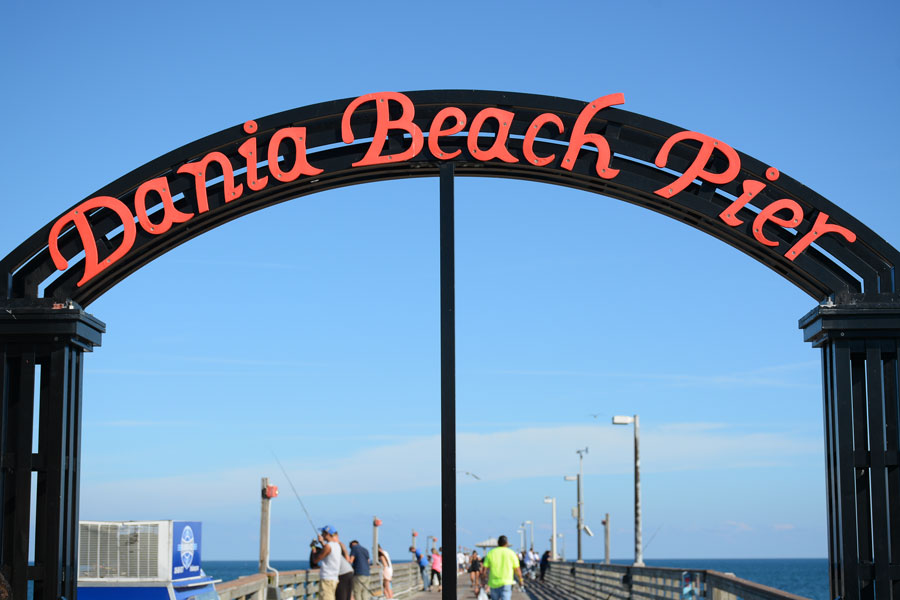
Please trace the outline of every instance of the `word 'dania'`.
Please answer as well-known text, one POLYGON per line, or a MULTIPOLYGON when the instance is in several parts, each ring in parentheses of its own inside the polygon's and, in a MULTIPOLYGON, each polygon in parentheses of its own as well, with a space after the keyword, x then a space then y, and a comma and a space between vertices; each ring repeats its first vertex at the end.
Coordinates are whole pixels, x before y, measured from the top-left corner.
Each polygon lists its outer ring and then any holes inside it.
MULTIPOLYGON (((97 196, 84 201, 53 224, 49 236, 49 250, 56 269, 65 270, 69 267, 59 248, 59 236, 73 224, 84 247, 84 273, 77 285, 81 286, 128 254, 136 241, 138 225, 150 235, 161 236, 175 226, 209 210, 207 172, 213 163, 221 170, 224 202, 238 201, 246 191, 259 192, 273 182, 284 183, 324 173, 307 160, 306 127, 286 127, 275 131, 262 155, 256 137, 249 137, 237 149, 246 166, 245 183, 236 183, 233 166, 227 155, 214 150, 199 160, 181 165, 176 172, 192 179, 197 213, 185 212, 176 207, 168 177, 162 176, 143 182, 134 193, 134 213, 122 200, 108 196, 97 196), (123 227, 120 245, 101 261, 89 216, 101 208, 116 213, 123 227), (279 161, 283 144, 291 145, 295 159, 289 169, 279 161), (161 204, 152 221, 147 210, 149 197, 161 204)), ((483 108, 468 124, 466 115, 459 107, 445 107, 434 116, 426 134, 414 121, 415 107, 410 98, 397 92, 365 94, 349 103, 341 118, 341 139, 346 145, 356 142, 350 120, 362 104, 375 103, 375 133, 363 157, 351 167, 405 162, 414 158, 426 149, 435 160, 453 160, 462 150, 444 150, 441 139, 465 133, 467 149, 474 159, 545 166, 556 160, 557 154, 538 155, 534 147, 541 130, 555 128, 560 135, 566 133, 560 116, 550 113, 540 114, 529 123, 521 143, 521 158, 513 154, 507 146, 516 113, 499 108, 483 108), (385 143, 392 132, 408 135, 409 146, 401 152, 385 154, 385 143), (479 135, 489 121, 493 134, 489 148, 479 146, 479 135), (390 117, 390 103, 399 104, 399 117, 390 117)), ((682 131, 667 139, 654 160, 656 167, 665 168, 674 145, 686 141, 700 142, 700 149, 690 165, 675 181, 653 192, 664 199, 672 198, 697 180, 723 185, 733 182, 741 170, 738 152, 723 142, 697 132, 682 131), (706 170, 713 155, 726 161, 727 167, 722 173, 706 170)), ((624 103, 624 95, 616 92, 588 103, 575 121, 558 166, 570 172, 585 145, 596 148, 595 175, 610 181, 620 172, 610 166, 612 154, 605 136, 587 130, 592 120, 603 109, 624 103)), ((779 199, 762 208, 752 220, 752 234, 758 243, 772 248, 779 243, 765 236, 764 226, 770 223, 792 231, 805 219, 801 205, 792 199, 779 199)), ((830 222, 828 214, 820 212, 809 230, 788 249, 784 257, 792 261, 821 236, 832 232, 852 243, 857 239, 854 232, 830 222)), ((743 193, 718 216, 731 228, 745 224, 736 214, 756 197, 768 184, 748 178, 741 183, 743 193)), ((257 132, 258 124, 251 120, 243 124, 243 131, 251 136, 257 132)), ((776 168, 768 168, 765 178, 773 183, 781 176, 776 168)))

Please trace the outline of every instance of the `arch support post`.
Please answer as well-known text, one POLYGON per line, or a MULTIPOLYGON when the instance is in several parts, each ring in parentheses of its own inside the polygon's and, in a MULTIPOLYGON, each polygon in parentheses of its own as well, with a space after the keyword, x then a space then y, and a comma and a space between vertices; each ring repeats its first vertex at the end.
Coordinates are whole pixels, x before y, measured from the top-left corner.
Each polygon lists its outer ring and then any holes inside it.
POLYGON ((83 353, 100 344, 106 326, 73 303, 41 300, 8 300, 0 303, 0 357, 2 404, 0 415, 0 500, 0 570, 9 582, 14 598, 25 598, 29 579, 34 584, 34 600, 75 599, 77 583, 78 513, 83 353), (30 522, 34 520, 34 565, 29 567, 30 522))
POLYGON ((900 592, 900 437, 900 376, 898 372, 898 351, 900 347, 900 294, 854 294, 837 298, 835 302, 821 305, 799 320, 806 340, 822 350, 829 563, 831 597, 848 600, 897 597, 900 592))

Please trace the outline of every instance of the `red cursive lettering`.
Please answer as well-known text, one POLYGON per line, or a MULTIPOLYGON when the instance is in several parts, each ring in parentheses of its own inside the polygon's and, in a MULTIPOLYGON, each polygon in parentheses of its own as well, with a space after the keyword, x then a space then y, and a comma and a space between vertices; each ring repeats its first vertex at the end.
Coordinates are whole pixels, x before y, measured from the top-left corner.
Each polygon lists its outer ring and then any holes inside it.
POLYGON ((158 177, 141 184, 136 191, 134 205, 139 222, 146 231, 155 235, 161 235, 170 229, 173 223, 180 223, 190 220, 194 215, 179 211, 175 206, 169 189, 168 180, 164 177, 158 177), (147 213, 146 204, 146 198, 149 191, 158 194, 163 204, 163 220, 158 224, 152 223, 147 213))
POLYGON ((352 164, 353 167, 403 161, 412 158, 418 154, 424 146, 423 133, 412 120, 415 113, 415 108, 411 100, 403 94, 392 92, 382 92, 364 95, 352 101, 342 115, 342 141, 347 144, 353 143, 355 139, 350 124, 351 116, 361 104, 368 102, 376 102, 376 128, 373 140, 367 152, 361 160, 352 164), (399 154, 381 155, 389 131, 397 129, 405 131, 411 136, 411 146, 399 154), (399 103, 402 108, 401 116, 396 120, 390 120, 389 107, 390 100, 399 103))
POLYGON ((561 164, 562 168, 570 171, 574 168, 574 164, 583 145, 590 143, 598 149, 598 156, 595 169, 599 177, 606 179, 611 179, 618 175, 619 170, 610 168, 611 152, 608 142, 602 135, 595 133, 585 133, 587 127, 599 110, 624 103, 624 94, 616 93, 601 97, 586 105, 579 115, 574 126, 569 141, 569 146, 561 164))
POLYGON ((206 172, 210 164, 214 162, 220 166, 223 172, 224 194, 226 203, 239 198, 243 192, 243 184, 234 185, 234 174, 229 158, 220 152, 211 152, 199 161, 182 165, 176 172, 191 174, 195 177, 195 188, 198 213, 206 213, 209 209, 206 182, 206 172))
POLYGON ((306 132, 306 127, 290 127, 278 130, 272 137, 269 143, 267 155, 269 172, 280 182, 288 182, 296 180, 301 175, 316 175, 322 173, 322 169, 312 167, 308 162, 306 156, 306 147, 304 139, 306 132), (282 171, 278 162, 280 143, 285 140, 289 140, 294 143, 295 151, 295 163, 289 171, 282 171))
POLYGON ((753 180, 746 180, 742 183, 744 191, 741 196, 719 214, 719 217, 729 225, 735 227, 744 223, 735 216, 739 211, 765 188, 767 184, 753 180))
POLYGON ((464 129, 466 122, 466 115, 462 110, 456 107, 446 107, 436 114, 429 128, 428 144, 429 150, 433 156, 444 160, 456 157, 461 153, 461 150, 456 150, 452 152, 446 153, 440 148, 439 143, 440 137, 453 135, 459 133, 464 129), (451 117, 456 118, 456 124, 446 129, 441 128, 445 121, 451 117))
POLYGON ((133 216, 128 208, 118 199, 107 196, 99 196, 87 200, 59 219, 52 227, 49 234, 49 251, 54 264, 58 270, 65 270, 68 266, 68 262, 59 251, 58 240, 64 226, 71 222, 74 223, 85 251, 85 271, 76 286, 81 286, 124 256, 132 247, 136 238, 136 228, 133 216), (99 259, 95 236, 85 213, 100 208, 106 208, 116 213, 123 222, 122 243, 101 263, 99 259))
POLYGON ((474 159, 486 161, 496 158, 508 163, 514 163, 519 161, 509 151, 506 147, 512 121, 515 116, 512 112, 496 108, 485 108, 475 116, 470 127, 467 139, 467 146, 474 159), (478 138, 486 119, 495 119, 498 124, 498 131, 490 148, 482 150, 478 145, 478 138))
POLYGON ((555 153, 548 156, 540 157, 535 154, 533 148, 535 140, 540 130, 545 124, 550 123, 555 124, 560 134, 564 132, 564 127, 561 119, 557 115, 550 113, 543 113, 534 119, 527 129, 523 143, 523 153, 528 163, 540 166, 545 166, 554 160, 556 156, 555 153))
POLYGON ((827 223, 829 215, 823 212, 820 212, 809 232, 800 239, 785 255, 788 259, 792 261, 818 238, 827 233, 836 233, 845 238, 848 242, 852 243, 856 241, 856 234, 846 228, 836 225, 827 223))
POLYGON ((695 140, 701 142, 701 147, 692 163, 675 182, 653 192, 665 198, 669 198, 682 191, 695 179, 699 179, 720 185, 728 183, 738 175, 740 168, 740 159, 736 151, 725 143, 698 132, 684 131, 671 136, 664 144, 655 160, 656 166, 662 168, 666 167, 670 151, 676 143, 685 140, 695 140), (705 169, 712 155, 714 150, 719 150, 728 159, 728 166, 723 173, 713 173, 705 169))
POLYGON ((802 209, 798 203, 792 200, 786 199, 781 199, 773 202, 764 208, 756 217, 753 222, 753 234, 756 240, 764 245, 772 247, 777 246, 779 242, 768 239, 764 234, 763 227, 767 222, 772 222, 785 228, 792 228, 796 226, 803 217, 803 213, 802 209), (786 219, 775 216, 781 210, 791 210, 791 217, 786 219))
MULTIPOLYGON (((268 183, 268 176, 259 177, 258 172, 258 156, 257 139, 253 137, 242 143, 238 150, 239 154, 246 160, 246 178, 249 189, 256 191, 264 189, 268 183)), ((251 120, 244 123, 244 131, 249 134, 253 134, 258 130, 258 124, 251 120)))

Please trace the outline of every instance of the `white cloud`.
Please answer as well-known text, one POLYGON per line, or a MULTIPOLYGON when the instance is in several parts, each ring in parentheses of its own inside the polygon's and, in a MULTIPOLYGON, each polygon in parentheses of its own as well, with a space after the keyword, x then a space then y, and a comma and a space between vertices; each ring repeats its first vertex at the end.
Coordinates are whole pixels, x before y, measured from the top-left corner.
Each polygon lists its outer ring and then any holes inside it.
POLYGON ((752 531, 752 527, 747 524, 742 522, 730 521, 726 521, 725 524, 726 528, 727 528, 733 532, 747 532, 752 531))
POLYGON ((499 375, 580 377, 644 381, 652 380, 667 383, 673 387, 725 387, 736 386, 787 389, 816 389, 818 384, 798 380, 793 374, 797 371, 809 370, 818 366, 816 361, 762 367, 747 371, 728 374, 703 375, 676 373, 658 373, 583 371, 524 369, 495 370, 486 372, 499 375))
MULTIPOLYGON (((457 437, 457 469, 474 473, 481 479, 459 476, 458 486, 541 477, 557 477, 577 470, 575 448, 589 446, 584 462, 585 475, 630 473, 633 468, 633 436, 631 427, 570 426, 534 427, 495 433, 459 433, 457 437)), ((719 423, 681 423, 642 430, 641 466, 644 473, 723 470, 789 464, 793 460, 805 460, 822 452, 818 440, 798 439, 777 433, 741 432, 719 423)), ((398 492, 440 485, 440 436, 408 437, 400 443, 373 446, 323 462, 284 462, 291 480, 300 485, 301 496, 398 492)), ((93 482, 86 477, 83 483, 83 507, 105 506, 110 510, 137 502, 155 503, 162 496, 176 499, 179 510, 207 506, 223 508, 258 500, 259 465, 212 472, 152 479, 93 482)), ((116 422, 109 425, 140 426, 140 422, 116 422)), ((289 486, 282 482, 282 493, 291 493, 289 486)), ((270 476, 282 476, 273 468, 270 476)))

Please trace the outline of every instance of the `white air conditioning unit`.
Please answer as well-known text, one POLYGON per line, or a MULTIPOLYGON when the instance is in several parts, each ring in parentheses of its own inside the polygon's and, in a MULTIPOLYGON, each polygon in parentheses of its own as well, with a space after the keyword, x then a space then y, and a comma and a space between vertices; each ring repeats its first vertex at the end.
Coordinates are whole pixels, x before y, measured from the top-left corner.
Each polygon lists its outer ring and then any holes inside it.
POLYGON ((182 596, 176 592, 190 589, 192 598, 215 598, 214 581, 203 573, 200 560, 201 526, 200 522, 173 521, 80 521, 79 526, 79 549, 78 586, 80 599, 107 598, 113 587, 117 590, 117 598, 127 599, 131 590, 142 589, 141 598, 153 598, 151 588, 159 589, 159 597, 169 599, 182 596))

